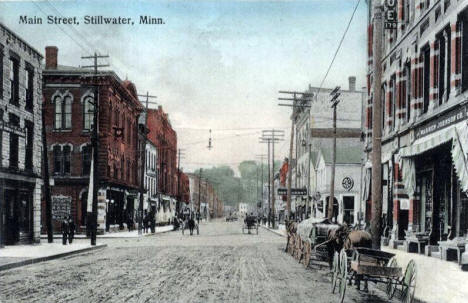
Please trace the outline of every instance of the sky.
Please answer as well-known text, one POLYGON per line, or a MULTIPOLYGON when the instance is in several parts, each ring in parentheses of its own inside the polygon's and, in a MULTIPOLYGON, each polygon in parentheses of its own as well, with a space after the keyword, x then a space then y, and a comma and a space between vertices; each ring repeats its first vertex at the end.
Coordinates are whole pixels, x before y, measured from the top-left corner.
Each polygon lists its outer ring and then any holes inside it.
MULTIPOLYGON (((283 159, 288 153, 291 108, 278 106, 279 90, 304 91, 309 85, 320 86, 355 6, 359 0, 261 1, 106 1, 0 1, 0 21, 43 54, 45 46, 52 45, 59 47, 58 64, 77 66, 90 64, 80 58, 95 51, 111 56, 107 61, 120 78, 134 81, 139 94, 149 93, 158 97, 156 101, 169 115, 171 123, 178 135, 178 147, 183 149, 184 156, 180 162, 185 172, 200 168, 226 164, 236 168, 241 161, 255 159, 255 155, 267 153, 267 146, 258 141, 262 129, 277 129, 286 131, 285 141, 276 144, 275 159, 283 159), (86 16, 131 17, 135 25, 85 25, 82 19, 86 16), (64 25, 46 24, 46 15, 76 17, 80 25, 64 25), (163 25, 138 24, 139 18, 147 15, 165 20, 163 25), (20 24, 19 16, 43 17, 43 25, 20 24), (212 149, 207 149, 210 129, 212 130, 212 149)), ((365 86, 366 60, 366 2, 361 0, 356 13, 336 59, 324 83, 324 87, 348 87, 348 76, 357 76, 357 88, 365 86)))

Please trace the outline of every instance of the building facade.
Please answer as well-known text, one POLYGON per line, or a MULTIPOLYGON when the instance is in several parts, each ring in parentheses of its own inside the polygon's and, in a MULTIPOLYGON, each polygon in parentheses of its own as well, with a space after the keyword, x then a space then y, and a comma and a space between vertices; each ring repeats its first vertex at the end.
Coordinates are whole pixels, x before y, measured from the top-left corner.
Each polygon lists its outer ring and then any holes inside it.
POLYGON ((42 55, 30 46, 13 32, 0 23, 0 246, 21 243, 40 242, 41 187, 43 183, 41 175, 42 163, 42 71, 41 63, 42 55))
POLYGON ((157 167, 159 179, 158 180, 158 191, 163 195, 175 198, 177 194, 177 135, 170 122, 168 114, 164 112, 163 107, 159 105, 158 109, 148 109, 148 138, 156 147, 158 156, 157 159, 158 160, 157 167))
MULTIPOLYGON (((88 198, 92 163, 91 135, 93 126, 94 104, 94 91, 96 84, 99 98, 99 128, 98 171, 100 183, 98 185, 98 232, 111 229, 122 229, 129 218, 134 221, 135 211, 138 207, 139 188, 138 117, 142 110, 135 87, 130 81, 123 81, 112 71, 99 71, 97 78, 87 69, 58 65, 58 49, 52 46, 46 48, 46 65, 44 71, 44 109, 50 179, 53 185, 51 189, 52 208, 65 209, 66 215, 71 215, 76 223, 78 231, 86 230, 87 214, 90 210, 91 204, 88 198)), ((59 217, 54 217, 54 227, 59 228, 59 217)))
POLYGON ((158 183, 157 164, 158 159, 157 154, 157 148, 150 140, 146 140, 145 170, 144 181, 144 186, 145 190, 143 196, 143 210, 151 211, 150 210, 155 211, 157 206, 158 201, 157 196, 158 191, 157 188, 158 183))
MULTIPOLYGON (((294 156, 298 161, 292 161, 292 187, 307 189, 307 195, 292 197, 291 209, 301 220, 310 216, 321 217, 327 216, 331 177, 332 151, 334 133, 333 128, 333 109, 330 102, 332 89, 309 86, 305 93, 311 96, 309 102, 302 101, 302 105, 311 107, 298 106, 292 116, 295 128, 294 156)), ((338 222, 356 223, 362 209, 360 196, 361 170, 361 158, 363 147, 361 140, 363 117, 362 110, 355 110, 362 108, 362 103, 365 98, 365 92, 356 90, 356 77, 350 76, 348 89, 340 89, 340 102, 337 107, 336 133, 337 149, 337 160, 335 178, 335 196, 334 207, 336 211, 333 215, 338 222), (348 185, 352 183, 352 187, 347 189, 342 186, 343 182, 348 185)))
MULTIPOLYGON (((368 79, 369 87, 366 105, 366 140, 367 162, 371 163, 372 144, 372 106, 374 102, 382 102, 382 133, 383 205, 384 235, 390 237, 390 243, 395 247, 401 246, 410 251, 425 251, 421 247, 426 246, 426 254, 441 254, 448 258, 448 250, 457 251, 467 242, 468 228, 468 170, 466 165, 468 147, 467 143, 468 57, 466 50, 468 46, 468 1, 445 0, 441 1, 398 0, 398 29, 384 31, 382 65, 382 100, 373 100, 373 27, 372 23, 373 1, 369 1, 368 52, 368 79)), ((372 198, 368 189, 364 198, 370 203, 372 198)), ((365 178, 370 181, 370 163, 365 178)))

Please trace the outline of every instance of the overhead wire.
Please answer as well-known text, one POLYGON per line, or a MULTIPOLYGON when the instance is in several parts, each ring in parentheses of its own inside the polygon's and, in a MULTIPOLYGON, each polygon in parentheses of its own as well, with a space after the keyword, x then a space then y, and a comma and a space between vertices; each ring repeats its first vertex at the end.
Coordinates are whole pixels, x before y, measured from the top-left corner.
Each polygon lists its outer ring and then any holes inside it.
POLYGON ((317 97, 319 93, 333 65, 339 51, 345 38, 353 19, 361 0, 358 0, 356 5, 355 6, 352 14, 349 20, 345 30, 341 38, 337 48, 335 52, 331 62, 326 72, 324 77, 321 82, 321 83, 317 92, 317 97))

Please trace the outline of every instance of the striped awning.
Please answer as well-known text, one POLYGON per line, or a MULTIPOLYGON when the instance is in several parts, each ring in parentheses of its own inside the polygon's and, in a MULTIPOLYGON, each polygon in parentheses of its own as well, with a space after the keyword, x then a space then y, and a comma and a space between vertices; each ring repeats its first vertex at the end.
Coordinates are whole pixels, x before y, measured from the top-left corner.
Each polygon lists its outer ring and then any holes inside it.
POLYGON ((468 178, 467 155, 466 151, 468 147, 468 131, 466 122, 461 122, 446 129, 419 139, 415 141, 412 145, 401 149, 399 154, 402 158, 402 169, 405 188, 410 196, 414 191, 416 186, 415 167, 413 159, 410 158, 421 154, 445 143, 452 141, 451 155, 458 179, 459 180, 463 191, 468 191, 468 178))

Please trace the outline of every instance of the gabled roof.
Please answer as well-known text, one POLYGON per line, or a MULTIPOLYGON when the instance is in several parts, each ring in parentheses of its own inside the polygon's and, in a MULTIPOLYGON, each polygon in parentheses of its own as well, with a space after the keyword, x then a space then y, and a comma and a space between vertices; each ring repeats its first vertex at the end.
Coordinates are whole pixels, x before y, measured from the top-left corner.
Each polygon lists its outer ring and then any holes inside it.
MULTIPOLYGON (((363 151, 360 146, 349 146, 347 147, 337 147, 336 154, 336 164, 360 164, 363 151)), ((332 148, 321 148, 319 153, 323 158, 326 164, 332 163, 332 148)))

